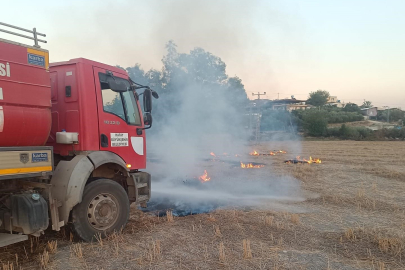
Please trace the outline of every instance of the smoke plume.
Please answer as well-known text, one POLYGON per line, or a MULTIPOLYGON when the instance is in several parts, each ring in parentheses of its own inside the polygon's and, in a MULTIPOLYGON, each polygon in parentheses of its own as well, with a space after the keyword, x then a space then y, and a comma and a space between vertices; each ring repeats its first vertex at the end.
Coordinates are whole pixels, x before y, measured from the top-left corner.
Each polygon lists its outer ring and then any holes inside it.
MULTIPOLYGON (((236 77, 229 77, 226 73, 226 66, 221 59, 198 47, 189 53, 178 53, 174 42, 169 42, 167 46, 168 53, 163 59, 164 66, 159 79, 165 83, 160 85, 162 94, 155 104, 156 123, 148 133, 148 162, 147 169, 153 176, 152 198, 149 210, 158 210, 173 209, 175 214, 181 215, 209 211, 219 207, 238 207, 262 205, 270 201, 283 201, 300 200, 299 186, 296 180, 288 177, 278 178, 272 176, 270 169, 260 170, 240 170, 240 163, 249 161, 251 148, 249 140, 252 131, 247 128, 248 100, 242 82, 236 77), (201 183, 198 178, 206 170, 212 180, 201 183), (217 153, 216 157, 210 156, 210 152, 217 153)), ((152 72, 146 72, 146 77, 152 72)))

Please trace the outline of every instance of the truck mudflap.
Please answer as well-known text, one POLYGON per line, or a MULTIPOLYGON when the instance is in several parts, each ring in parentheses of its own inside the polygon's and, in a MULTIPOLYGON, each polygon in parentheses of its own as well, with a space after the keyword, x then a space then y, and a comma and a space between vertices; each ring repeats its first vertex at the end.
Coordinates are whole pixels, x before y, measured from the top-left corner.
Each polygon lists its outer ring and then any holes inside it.
POLYGON ((54 174, 51 180, 51 193, 54 199, 61 203, 58 213, 60 221, 52 225, 58 225, 52 229, 59 231, 59 222, 62 225, 67 224, 70 212, 76 204, 81 202, 83 191, 86 183, 91 174, 94 169, 94 165, 88 158, 86 155, 77 155, 70 161, 60 161, 54 172, 54 174))
POLYGON ((146 204, 149 200, 151 196, 151 176, 149 173, 145 172, 131 172, 129 178, 128 180, 127 178, 128 188, 128 194, 130 202, 134 202, 142 207, 146 207, 146 204))

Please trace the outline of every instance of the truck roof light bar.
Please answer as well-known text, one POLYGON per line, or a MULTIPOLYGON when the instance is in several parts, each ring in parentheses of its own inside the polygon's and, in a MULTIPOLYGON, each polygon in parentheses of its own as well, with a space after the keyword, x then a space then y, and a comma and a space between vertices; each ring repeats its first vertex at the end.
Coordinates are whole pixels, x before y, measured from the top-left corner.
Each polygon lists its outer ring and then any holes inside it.
POLYGON ((34 46, 40 48, 40 47, 38 44, 38 42, 48 43, 44 40, 38 38, 38 36, 41 36, 46 37, 46 35, 38 32, 37 33, 36 28, 33 28, 33 30, 26 29, 15 26, 8 24, 0 22, 0 25, 18 30, 27 32, 33 34, 33 37, 32 37, 18 33, 2 29, 0 29, 0 32, 3 32, 9 34, 14 35, 32 40, 34 40, 35 43, 34 46))

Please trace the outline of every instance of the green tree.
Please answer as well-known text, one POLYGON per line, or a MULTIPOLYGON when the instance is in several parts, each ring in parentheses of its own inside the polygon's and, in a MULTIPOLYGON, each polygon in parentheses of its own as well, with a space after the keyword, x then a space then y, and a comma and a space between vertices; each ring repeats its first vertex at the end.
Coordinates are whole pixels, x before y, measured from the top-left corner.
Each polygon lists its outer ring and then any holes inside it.
POLYGON ((136 82, 143 85, 148 83, 148 81, 146 77, 145 76, 145 71, 142 69, 140 64, 135 64, 135 65, 131 67, 127 67, 126 69, 130 78, 136 82))
POLYGON ((390 121, 395 121, 404 120, 405 112, 399 109, 395 108, 394 108, 390 110, 390 121))
POLYGON ((237 106, 239 106, 242 108, 247 105, 248 99, 244 86, 241 79, 239 77, 235 76, 236 77, 230 77, 227 81, 227 85, 226 92, 229 97, 229 101, 237 106))
POLYGON ((405 112, 399 109, 395 108, 391 109, 384 110, 379 116, 379 119, 386 121, 389 119, 390 123, 392 121, 394 122, 405 119, 405 112))
POLYGON ((324 90, 318 90, 314 92, 310 92, 308 100, 307 99, 306 103, 314 106, 320 107, 326 104, 328 99, 330 95, 328 91, 324 90))
MULTIPOLYGON (((190 121, 190 126, 195 126, 195 123, 203 123, 197 127, 202 130, 215 132, 213 127, 208 125, 214 122, 217 129, 235 128, 235 132, 239 128, 236 123, 232 125, 228 119, 243 119, 243 115, 248 102, 247 94, 241 79, 238 76, 230 77, 226 74, 226 65, 221 58, 210 53, 201 48, 195 48, 188 53, 181 53, 177 51, 177 46, 173 41, 169 41, 166 45, 166 53, 162 59, 163 66, 161 70, 152 69, 148 71, 144 71, 139 64, 127 68, 128 74, 134 81, 144 85, 148 85, 159 93, 160 98, 153 101, 154 111, 154 123, 159 124, 176 123, 176 113, 187 110, 193 113, 188 114, 187 121, 190 121)), ((182 127, 188 125, 183 122, 182 127)), ((152 130, 148 132, 156 132, 152 130)))
POLYGON ((322 136, 326 134, 327 128, 327 124, 328 124, 327 120, 324 115, 324 113, 318 111, 312 110, 313 111, 309 113, 304 116, 304 128, 308 135, 315 136, 322 136))
POLYGON ((124 70, 126 69, 119 65, 116 65, 117 68, 121 68, 120 69, 124 70))
MULTIPOLYGON (((104 106, 104 110, 108 112, 110 112, 119 116, 123 118, 126 116, 124 116, 125 114, 123 108, 123 104, 122 102, 120 93, 115 93, 115 94, 114 98, 110 101, 105 103, 104 106)), ((104 91, 108 91, 110 90, 106 90, 104 91)))
POLYGON ((357 104, 353 103, 347 103, 343 109, 343 111, 350 112, 355 112, 360 113, 361 111, 360 107, 357 104))
POLYGON ((344 139, 349 139, 353 132, 351 128, 346 126, 345 124, 342 124, 340 130, 339 130, 341 138, 344 139))
POLYGON ((360 107, 363 108, 368 108, 373 107, 372 102, 370 101, 366 101, 366 99, 360 107))

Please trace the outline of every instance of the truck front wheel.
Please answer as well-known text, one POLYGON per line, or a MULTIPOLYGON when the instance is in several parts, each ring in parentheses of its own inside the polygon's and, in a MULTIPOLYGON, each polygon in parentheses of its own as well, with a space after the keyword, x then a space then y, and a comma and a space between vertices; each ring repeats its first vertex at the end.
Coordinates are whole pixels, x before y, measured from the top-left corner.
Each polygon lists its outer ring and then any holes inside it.
POLYGON ((130 206, 128 196, 123 187, 116 182, 108 179, 98 179, 85 186, 83 194, 82 202, 74 207, 72 211, 72 220, 73 228, 79 237, 88 242, 92 242, 99 233, 103 238, 110 233, 121 230, 127 223, 129 216, 129 208, 130 206))

